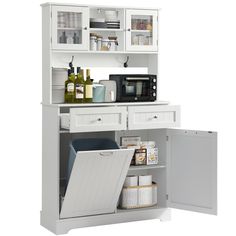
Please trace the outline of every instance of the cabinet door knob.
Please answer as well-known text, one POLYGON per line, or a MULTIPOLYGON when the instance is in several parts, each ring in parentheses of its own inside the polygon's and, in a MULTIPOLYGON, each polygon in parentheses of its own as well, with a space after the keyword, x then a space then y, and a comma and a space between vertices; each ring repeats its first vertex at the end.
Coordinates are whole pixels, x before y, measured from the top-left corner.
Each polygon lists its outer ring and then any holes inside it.
POLYGON ((130 27, 129 29, 128 27, 127 31, 131 31, 130 27))
POLYGON ((87 30, 89 28, 85 27, 84 26, 84 30, 87 30))
POLYGON ((101 120, 102 122, 102 117, 101 119, 100 117, 96 120, 100 122, 101 120))
POLYGON ((159 117, 156 115, 152 118, 157 119, 159 117))

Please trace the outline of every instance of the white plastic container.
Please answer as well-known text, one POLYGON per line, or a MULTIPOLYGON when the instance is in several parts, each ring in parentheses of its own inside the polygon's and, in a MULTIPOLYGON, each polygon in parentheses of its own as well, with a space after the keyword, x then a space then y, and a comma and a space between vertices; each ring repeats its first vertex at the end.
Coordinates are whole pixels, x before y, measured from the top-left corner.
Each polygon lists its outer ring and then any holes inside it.
POLYGON ((131 187, 139 185, 138 184, 138 176, 134 175, 130 175, 132 176, 127 176, 124 183, 124 187, 131 187))
POLYGON ((152 175, 140 175, 139 178, 139 186, 145 186, 152 185, 152 175))

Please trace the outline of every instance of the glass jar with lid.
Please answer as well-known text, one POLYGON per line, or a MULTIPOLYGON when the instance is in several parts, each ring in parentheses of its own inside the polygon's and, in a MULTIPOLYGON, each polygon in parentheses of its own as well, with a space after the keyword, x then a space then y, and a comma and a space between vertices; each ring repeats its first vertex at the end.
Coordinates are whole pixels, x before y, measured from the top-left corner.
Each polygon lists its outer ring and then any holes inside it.
POLYGON ((96 51, 97 49, 97 35, 93 33, 91 33, 90 36, 90 50, 92 51, 96 51))

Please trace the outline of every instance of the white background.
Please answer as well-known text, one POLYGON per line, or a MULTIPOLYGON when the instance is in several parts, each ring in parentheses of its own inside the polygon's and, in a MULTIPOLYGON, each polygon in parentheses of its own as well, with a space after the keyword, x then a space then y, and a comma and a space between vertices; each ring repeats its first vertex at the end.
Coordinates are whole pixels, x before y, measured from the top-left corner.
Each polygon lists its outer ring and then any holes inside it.
MULTIPOLYGON (((236 78, 236 7, 233 0, 159 0, 144 1, 130 0, 109 1, 81 0, 81 4, 107 4, 120 6, 153 7, 161 8, 160 17, 160 55, 159 72, 161 94, 160 98, 182 106, 182 128, 218 131, 218 217, 178 210, 173 210, 172 221, 163 223, 155 220, 88 228, 70 231, 70 235, 122 235, 126 234, 141 235, 153 234, 158 235, 224 235, 236 235, 235 219, 236 185, 236 142, 235 138, 236 78)), ((1 1, 0 21, 1 89, 0 95, 1 107, 1 149, 1 163, 0 228, 0 235, 52 235, 39 225, 39 212, 41 208, 41 67, 41 10, 39 5, 41 1, 24 0, 18 1, 1 1)))

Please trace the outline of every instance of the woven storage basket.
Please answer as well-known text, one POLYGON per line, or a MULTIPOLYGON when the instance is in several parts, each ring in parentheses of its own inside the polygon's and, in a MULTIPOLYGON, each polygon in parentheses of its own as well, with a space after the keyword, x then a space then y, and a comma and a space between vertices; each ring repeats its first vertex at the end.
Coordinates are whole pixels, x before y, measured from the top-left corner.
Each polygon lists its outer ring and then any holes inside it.
POLYGON ((121 195, 120 207, 126 209, 140 208, 153 206, 157 204, 157 184, 153 182, 152 185, 141 186, 123 187, 121 195))

